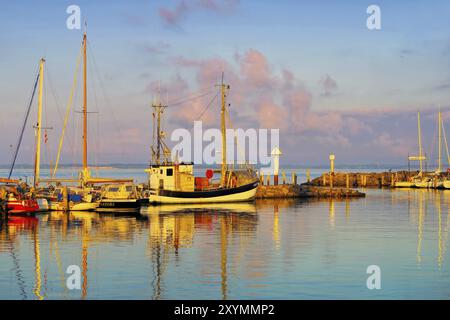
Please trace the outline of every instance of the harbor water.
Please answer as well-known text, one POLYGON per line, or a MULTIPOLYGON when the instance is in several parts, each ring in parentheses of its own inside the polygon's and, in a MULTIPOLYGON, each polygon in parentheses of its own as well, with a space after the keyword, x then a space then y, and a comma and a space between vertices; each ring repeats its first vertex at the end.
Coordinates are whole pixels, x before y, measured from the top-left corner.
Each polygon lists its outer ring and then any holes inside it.
MULTIPOLYGON (((105 214, 82 212, 61 213, 55 212, 38 214, 34 217, 12 219, 0 225, 0 299, 450 299, 450 259, 448 254, 450 219, 450 191, 407 189, 365 189, 366 198, 347 200, 261 200, 254 203, 149 207, 134 215, 105 214), (367 268, 374 265, 380 268, 381 289, 368 290, 367 279, 372 275, 367 273, 367 268), (68 289, 67 282, 69 265, 80 269, 80 288, 68 289)), ((146 175, 137 169, 115 169, 101 174, 119 176, 138 176, 143 181, 146 175)), ((323 170, 312 171, 313 177, 321 174, 323 170)))

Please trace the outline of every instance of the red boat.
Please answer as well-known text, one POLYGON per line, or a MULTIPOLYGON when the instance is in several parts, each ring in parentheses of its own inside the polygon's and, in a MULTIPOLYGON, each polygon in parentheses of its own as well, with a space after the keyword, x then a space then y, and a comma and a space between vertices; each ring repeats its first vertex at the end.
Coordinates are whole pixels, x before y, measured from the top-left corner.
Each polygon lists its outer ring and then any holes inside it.
POLYGON ((6 209, 8 214, 28 214, 38 212, 39 208, 37 201, 32 199, 26 199, 24 200, 18 199, 11 197, 6 202, 6 209))
MULTIPOLYGON (((23 194, 23 192, 19 192, 17 186, 7 185, 0 188, 1 194, 1 198, 3 198, 4 206, 6 213, 11 214, 16 214, 18 215, 34 213, 39 210, 39 206, 36 200, 30 198, 23 194)), ((3 181, 0 180, 0 182, 5 182, 3 181)))

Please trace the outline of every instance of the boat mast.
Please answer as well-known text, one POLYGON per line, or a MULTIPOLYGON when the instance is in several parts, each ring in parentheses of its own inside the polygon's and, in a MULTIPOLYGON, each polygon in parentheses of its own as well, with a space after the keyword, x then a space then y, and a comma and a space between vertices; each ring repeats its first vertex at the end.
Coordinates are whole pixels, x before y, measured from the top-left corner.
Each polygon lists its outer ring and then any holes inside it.
POLYGON ((422 149, 421 134, 420 117, 420 112, 418 112, 418 133, 419 151, 419 155, 420 171, 420 175, 421 175, 423 170, 422 155, 422 149))
POLYGON ((87 56, 86 52, 87 44, 87 36, 85 30, 83 37, 83 112, 83 167, 83 171, 85 175, 88 169, 87 148, 87 125, 88 127, 87 118, 87 56))
POLYGON ((34 178, 34 186, 35 188, 39 185, 40 165, 40 156, 41 142, 42 120, 42 104, 43 88, 44 74, 44 70, 45 58, 41 58, 39 66, 39 82, 38 103, 38 107, 37 122, 35 127, 36 131, 36 151, 35 155, 34 178))
POLYGON ((167 106, 160 102, 152 104, 153 109, 154 107, 153 118, 153 125, 154 131, 156 128, 156 138, 154 133, 154 140, 152 148, 152 163, 159 165, 161 162, 161 152, 162 150, 166 161, 165 145, 163 141, 163 132, 161 126, 161 118, 164 110, 167 106), (155 141, 156 143, 156 149, 155 146, 155 141))
POLYGON ((222 145, 222 154, 221 177, 221 183, 222 187, 225 187, 226 183, 227 162, 226 151, 226 123, 225 119, 226 115, 226 100, 227 92, 230 88, 230 86, 223 83, 223 76, 222 74, 222 82, 220 86, 221 88, 221 123, 222 145))
POLYGON ((442 141, 441 143, 442 137, 442 121, 440 108, 439 107, 438 118, 438 131, 439 129, 438 136, 439 143, 438 152, 438 173, 441 173, 442 171, 441 150, 442 141))

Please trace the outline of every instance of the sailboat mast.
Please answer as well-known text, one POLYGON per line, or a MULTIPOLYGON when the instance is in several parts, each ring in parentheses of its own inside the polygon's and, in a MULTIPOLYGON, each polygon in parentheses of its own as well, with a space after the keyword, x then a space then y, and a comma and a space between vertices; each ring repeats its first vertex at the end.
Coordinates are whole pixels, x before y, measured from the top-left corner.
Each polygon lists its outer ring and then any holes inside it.
POLYGON ((87 56, 86 52, 87 46, 87 37, 86 32, 84 32, 83 41, 83 169, 85 173, 88 167, 87 150, 87 125, 88 127, 87 120, 87 56))
POLYGON ((419 157, 420 169, 420 173, 421 175, 423 170, 422 155, 422 149, 421 134, 420 117, 420 112, 418 112, 418 133, 419 151, 419 157))
POLYGON ((43 57, 40 61, 39 70, 39 85, 38 102, 38 106, 37 123, 35 128, 36 130, 36 152, 35 156, 34 179, 34 187, 37 187, 39 183, 40 169, 40 151, 41 147, 42 115, 42 100, 43 92, 44 72, 44 68, 45 60, 43 57))
POLYGON ((438 136, 439 143, 438 152, 438 172, 441 173, 442 171, 442 167, 441 154, 442 152, 441 148, 442 144, 442 125, 441 112, 439 108, 438 117, 438 131, 439 129, 438 136))
POLYGON ((221 90, 221 123, 222 145, 222 156, 221 177, 221 181, 222 187, 225 187, 226 183, 227 161, 226 152, 226 123, 225 119, 226 115, 226 90, 229 89, 229 86, 224 84, 222 79, 221 90))

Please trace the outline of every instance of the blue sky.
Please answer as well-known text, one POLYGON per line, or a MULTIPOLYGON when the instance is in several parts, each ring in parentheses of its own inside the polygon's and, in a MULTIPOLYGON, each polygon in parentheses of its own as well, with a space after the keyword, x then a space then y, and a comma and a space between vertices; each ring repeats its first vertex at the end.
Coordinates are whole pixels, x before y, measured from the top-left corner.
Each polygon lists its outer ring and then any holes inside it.
MULTIPOLYGON (((67 6, 74 4, 80 6, 82 19, 87 19, 90 49, 96 64, 89 67, 89 108, 100 113, 90 115, 92 162, 144 162, 148 161, 151 138, 151 112, 149 107, 159 81, 169 97, 169 103, 197 91, 210 81, 211 87, 221 74, 214 64, 221 64, 235 89, 230 94, 235 110, 236 124, 245 127, 281 127, 281 148, 287 148, 286 161, 290 163, 326 163, 327 153, 334 152, 343 163, 404 163, 408 152, 414 153, 416 148, 415 114, 419 109, 423 112, 424 140, 431 148, 435 133, 435 114, 440 104, 446 120, 450 119, 450 2, 443 1, 302 1, 173 0, 165 1, 38 1, 4 2, 0 14, 0 61, 1 77, 0 96, 2 100, 0 108, 1 147, 0 163, 9 163, 11 157, 10 144, 15 145, 39 58, 45 55, 47 70, 52 82, 46 88, 45 122, 54 128, 49 134, 48 161, 52 161, 61 129, 61 115, 65 109, 82 35, 82 30, 66 29, 67 6), (366 8, 371 4, 380 5, 382 30, 370 31, 366 28, 366 8), (286 89, 288 74, 293 77, 286 89)), ((185 105, 168 111, 167 129, 192 126, 192 115, 209 103, 205 99, 194 106, 185 105)), ((75 113, 69 129, 74 145, 65 147, 62 162, 71 163, 79 152, 79 117, 75 113)), ((19 162, 30 163, 34 145, 30 121, 19 162)))

